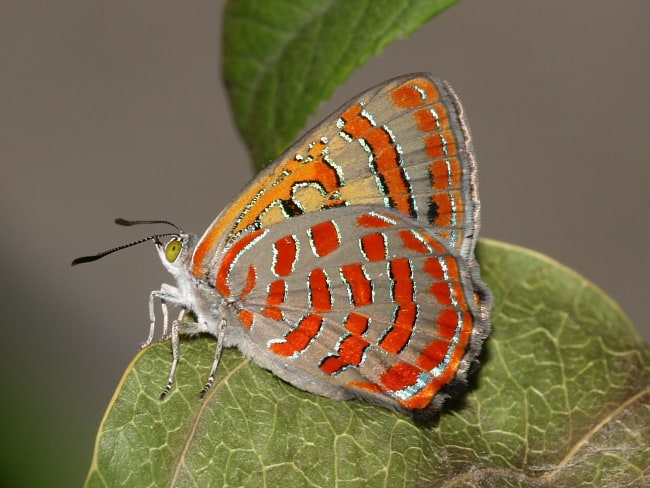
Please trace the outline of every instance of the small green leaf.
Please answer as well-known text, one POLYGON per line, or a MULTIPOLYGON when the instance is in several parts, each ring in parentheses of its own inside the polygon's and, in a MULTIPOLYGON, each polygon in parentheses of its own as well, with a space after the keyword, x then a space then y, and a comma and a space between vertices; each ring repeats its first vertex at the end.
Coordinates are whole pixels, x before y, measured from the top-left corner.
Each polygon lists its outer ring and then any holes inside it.
POLYGON ((275 0, 269 3, 256 0, 229 0, 224 11, 224 39, 223 52, 225 81, 237 126, 251 152, 257 169, 262 168, 286 149, 322 100, 329 98, 335 87, 349 77, 353 70, 361 65, 371 56, 378 54, 392 41, 411 33, 428 20, 459 0, 384 0, 362 1, 336 0, 275 0))
POLYGON ((182 357, 175 386, 166 402, 157 398, 166 381, 171 355, 169 342, 152 346, 140 353, 127 371, 102 422, 86 486, 239 486, 262 487, 288 486, 391 487, 428 486, 609 487, 649 485, 650 476, 650 345, 643 343, 619 307, 588 281, 548 258, 533 252, 484 239, 477 248, 483 276, 494 293, 493 332, 487 342, 482 365, 469 392, 451 404, 435 423, 419 428, 406 416, 358 401, 338 402, 303 392, 281 381, 232 349, 225 352, 213 389, 203 401, 197 396, 210 369, 215 344, 212 338, 182 341, 182 357))

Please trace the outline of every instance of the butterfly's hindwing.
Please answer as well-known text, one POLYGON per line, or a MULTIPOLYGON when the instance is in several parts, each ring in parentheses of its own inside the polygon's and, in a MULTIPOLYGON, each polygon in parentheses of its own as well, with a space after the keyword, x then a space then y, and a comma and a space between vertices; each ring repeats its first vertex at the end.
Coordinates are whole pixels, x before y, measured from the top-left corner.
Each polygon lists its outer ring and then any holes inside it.
POLYGON ((397 409, 408 410, 426 408, 439 390, 455 376, 472 340, 473 330, 486 330, 485 318, 473 295, 484 286, 474 277, 455 249, 414 220, 394 211, 362 206, 352 211, 347 207, 296 217, 265 229, 242 235, 230 248, 240 250, 233 261, 223 260, 215 288, 232 291, 238 313, 251 319, 242 324, 247 329, 242 340, 249 342, 241 348, 271 359, 261 361, 277 375, 294 384, 301 378, 319 379, 302 387, 314 393, 328 395, 333 390, 339 397, 360 396, 397 409))

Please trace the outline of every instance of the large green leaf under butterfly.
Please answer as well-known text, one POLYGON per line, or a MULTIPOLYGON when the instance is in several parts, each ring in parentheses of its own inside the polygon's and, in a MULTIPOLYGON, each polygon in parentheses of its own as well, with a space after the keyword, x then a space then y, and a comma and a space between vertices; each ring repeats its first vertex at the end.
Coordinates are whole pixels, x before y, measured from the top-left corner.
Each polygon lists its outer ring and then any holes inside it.
POLYGON ((320 486, 369 487, 392 486, 441 486, 596 487, 648 486, 650 479, 650 347, 642 341, 617 305, 584 278, 537 253, 485 240, 477 246, 484 279, 495 293, 492 317, 493 329, 477 384, 461 402, 451 405, 436 424, 421 429, 407 418, 358 401, 339 402, 305 393, 284 383, 231 349, 224 356, 212 392, 202 401, 197 394, 209 369, 215 341, 208 338, 184 342, 184 360, 178 374, 178 386, 162 404, 157 397, 161 382, 165 382, 170 355, 169 342, 145 349, 127 370, 101 423, 87 487, 138 486, 320 486))

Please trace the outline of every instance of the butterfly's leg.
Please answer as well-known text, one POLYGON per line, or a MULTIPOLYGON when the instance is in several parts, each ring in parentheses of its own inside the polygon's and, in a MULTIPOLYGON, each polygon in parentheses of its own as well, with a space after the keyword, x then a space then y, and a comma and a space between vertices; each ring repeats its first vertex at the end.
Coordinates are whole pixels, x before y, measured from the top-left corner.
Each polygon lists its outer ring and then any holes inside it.
POLYGON ((166 302, 163 300, 161 300, 161 307, 163 315, 163 328, 162 335, 160 339, 161 342, 166 340, 169 339, 168 330, 168 310, 166 302))
MULTIPOLYGON (((150 327, 149 334, 146 340, 140 346, 140 350, 146 347, 152 343, 155 330, 156 321, 155 312, 155 299, 160 297, 160 290, 155 290, 150 293, 149 301, 149 305, 150 327)), ((168 324, 168 316, 167 307, 165 301, 161 297, 161 306, 163 314, 163 336, 166 335, 168 324)))
MULTIPOLYGON (((163 331, 160 340, 161 343, 170 339, 170 335, 168 333, 168 320, 166 320, 167 310, 166 303, 162 301, 161 306, 163 308, 163 312, 165 316, 165 320, 163 322, 163 331)), ((181 322, 184 315, 186 314, 186 310, 182 308, 176 321, 181 322)))
POLYGON ((219 364, 221 355, 222 353, 226 327, 226 321, 222 318, 220 321, 217 339, 217 344, 213 364, 209 375, 208 380, 205 385, 200 394, 201 397, 205 396, 211 388, 214 382, 214 377, 219 364))
POLYGON ((180 356, 179 324, 179 321, 176 320, 172 323, 171 334, 172 352, 173 358, 167 384, 163 391, 160 395, 160 399, 163 400, 169 393, 172 387, 175 380, 175 375, 179 360, 180 356))
POLYGON ((193 335, 202 332, 203 330, 199 323, 194 321, 184 321, 183 318, 187 312, 187 310, 183 308, 179 314, 178 319, 172 322, 171 333, 172 352, 173 358, 167 384, 160 396, 161 400, 165 398, 169 393, 175 381, 175 374, 180 358, 180 335, 193 335))
POLYGON ((163 328, 162 335, 160 340, 163 341, 169 339, 168 332, 168 312, 167 303, 171 303, 173 305, 183 305, 182 301, 178 298, 178 291, 176 288, 166 284, 163 284, 160 290, 155 290, 150 293, 149 302, 150 329, 149 334, 145 342, 141 344, 140 349, 143 349, 152 343, 155 330, 156 321, 155 312, 155 300, 158 299, 161 301, 161 307, 163 315, 163 328))

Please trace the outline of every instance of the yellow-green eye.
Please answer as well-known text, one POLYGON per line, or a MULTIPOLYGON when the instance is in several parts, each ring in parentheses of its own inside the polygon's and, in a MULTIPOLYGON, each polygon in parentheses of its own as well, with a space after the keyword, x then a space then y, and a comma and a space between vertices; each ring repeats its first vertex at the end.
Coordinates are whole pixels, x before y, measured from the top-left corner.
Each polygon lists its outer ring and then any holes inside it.
POLYGON ((172 263, 177 259, 182 249, 182 242, 176 239, 173 239, 166 245, 165 250, 165 256, 168 261, 172 263))

